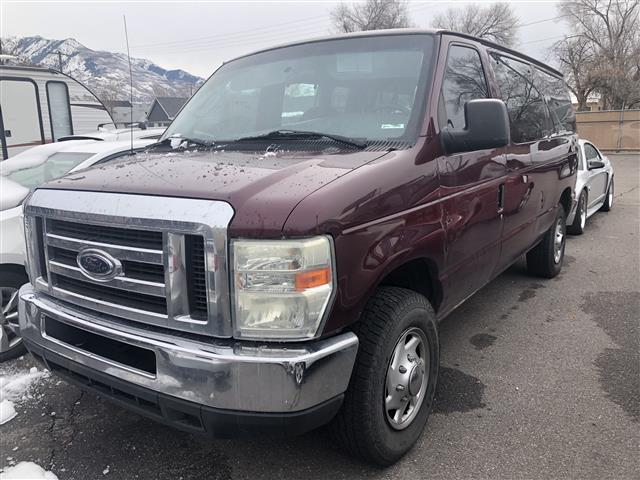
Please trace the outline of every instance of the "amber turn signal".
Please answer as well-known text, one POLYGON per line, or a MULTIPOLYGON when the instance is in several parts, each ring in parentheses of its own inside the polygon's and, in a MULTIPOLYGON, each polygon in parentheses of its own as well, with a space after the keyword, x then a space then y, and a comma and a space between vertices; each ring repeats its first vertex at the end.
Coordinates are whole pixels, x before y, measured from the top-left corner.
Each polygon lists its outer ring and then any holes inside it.
POLYGON ((303 290, 328 284, 331 282, 331 273, 330 268, 326 267, 324 268, 296 273, 295 280, 295 288, 299 291, 303 290))

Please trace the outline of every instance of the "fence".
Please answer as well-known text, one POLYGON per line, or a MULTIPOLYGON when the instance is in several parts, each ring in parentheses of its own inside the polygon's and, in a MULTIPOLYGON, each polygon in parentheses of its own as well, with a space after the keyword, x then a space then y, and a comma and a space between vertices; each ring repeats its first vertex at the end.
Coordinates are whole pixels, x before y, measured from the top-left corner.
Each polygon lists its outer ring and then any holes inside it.
POLYGON ((579 136, 592 142, 601 150, 612 151, 640 151, 640 110, 611 110, 613 111, 576 112, 577 122, 577 129, 579 136))

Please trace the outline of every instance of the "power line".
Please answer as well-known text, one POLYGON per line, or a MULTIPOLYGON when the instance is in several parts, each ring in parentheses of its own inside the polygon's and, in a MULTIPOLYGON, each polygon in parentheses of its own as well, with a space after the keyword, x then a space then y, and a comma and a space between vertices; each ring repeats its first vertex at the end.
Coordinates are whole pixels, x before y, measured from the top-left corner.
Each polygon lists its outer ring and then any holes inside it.
POLYGON ((560 36, 549 37, 541 39, 531 41, 522 43, 521 45, 525 45, 534 43, 538 43, 546 41, 564 38, 564 39, 568 39, 578 37, 581 35, 570 35, 572 36, 558 35, 560 36))
MULTIPOLYGON (((326 19, 326 17, 321 17, 317 16, 303 19, 294 20, 271 25, 267 27, 238 31, 230 33, 211 35, 189 39, 163 42, 159 42, 147 44, 132 45, 132 47, 139 48, 150 46, 150 47, 154 47, 166 45, 179 45, 193 43, 193 42, 198 43, 204 41, 214 41, 217 39, 225 39, 240 36, 252 36, 259 35, 263 33, 268 33, 274 30, 277 31, 284 26, 294 24, 305 24, 310 22, 314 23, 321 19, 326 19)), ((299 25, 304 27, 308 28, 308 25, 299 25)))
MULTIPOLYGON (((282 41, 283 43, 292 39, 292 36, 301 35, 308 37, 316 33, 320 33, 317 28, 313 29, 307 26, 302 26, 296 29, 285 32, 273 32, 269 34, 264 34, 260 36, 238 39, 231 39, 227 41, 221 41, 213 43, 209 42, 191 45, 183 47, 181 46, 175 46, 154 50, 146 49, 136 50, 138 55, 142 54, 146 55, 154 53, 170 54, 177 53, 184 53, 198 51, 204 51, 222 47, 228 48, 239 46, 257 44, 267 42, 275 42, 282 41)), ((324 30, 320 29, 323 34, 324 30)))
POLYGON ((563 14, 565 15, 560 15, 550 18, 540 20, 527 23, 523 24, 516 25, 520 28, 538 24, 556 20, 566 17, 570 16, 570 14, 563 14))
MULTIPOLYGON (((268 26, 255 29, 250 29, 229 33, 212 35, 182 40, 171 41, 132 45, 132 47, 145 52, 151 50, 153 51, 162 49, 164 54, 164 48, 179 47, 183 46, 187 47, 216 46, 228 44, 225 40, 235 41, 239 36, 243 40, 250 38, 256 39, 256 43, 265 37, 269 37, 275 34, 278 36, 287 35, 293 30, 304 30, 306 31, 314 26, 326 25, 327 16, 316 16, 274 24, 268 26), (283 26, 295 24, 293 27, 289 27, 286 32, 281 32, 283 26), (215 41, 221 39, 223 43, 215 41)), ((430 5, 422 5, 411 10, 413 12, 420 11, 430 7, 430 5)))

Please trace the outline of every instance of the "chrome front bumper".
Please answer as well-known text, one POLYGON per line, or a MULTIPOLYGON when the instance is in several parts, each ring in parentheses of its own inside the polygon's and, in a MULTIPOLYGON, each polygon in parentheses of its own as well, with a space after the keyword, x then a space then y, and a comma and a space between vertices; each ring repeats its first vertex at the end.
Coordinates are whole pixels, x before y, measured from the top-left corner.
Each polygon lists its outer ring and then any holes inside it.
POLYGON ((134 327, 129 324, 114 323, 65 305, 33 289, 28 283, 20 289, 19 313, 21 333, 27 346, 33 353, 40 352, 42 357, 61 358, 68 363, 105 378, 201 406, 243 412, 254 412, 268 414, 302 412, 334 399, 346 391, 358 348, 358 338, 352 333, 345 333, 324 340, 284 345, 247 343, 228 340, 197 340, 190 336, 160 333, 160 331, 134 327), (152 351, 155 356, 155 372, 149 373, 101 356, 65 342, 46 333, 45 324, 48 318, 92 334, 152 351))

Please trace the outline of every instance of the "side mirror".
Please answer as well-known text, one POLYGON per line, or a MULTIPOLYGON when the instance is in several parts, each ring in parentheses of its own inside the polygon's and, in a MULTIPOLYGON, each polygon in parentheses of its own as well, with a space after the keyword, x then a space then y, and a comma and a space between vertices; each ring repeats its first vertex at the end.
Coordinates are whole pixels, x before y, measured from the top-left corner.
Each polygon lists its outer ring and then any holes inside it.
POLYGON ((441 133, 444 150, 450 154, 454 153, 502 147, 508 145, 510 136, 508 112, 504 101, 496 99, 476 99, 464 103, 466 129, 457 131, 446 128, 441 133))
POLYGON ((588 162, 588 169, 591 170, 595 169, 604 168, 605 166, 604 162, 592 160, 588 162))

